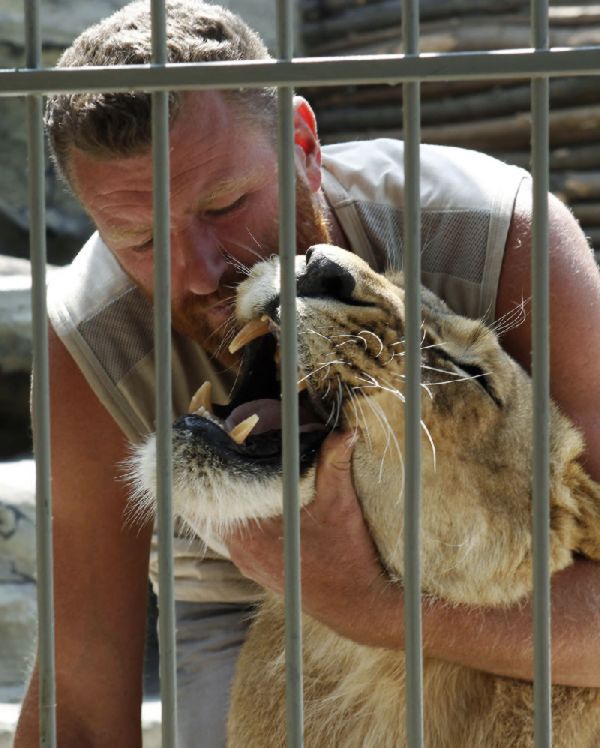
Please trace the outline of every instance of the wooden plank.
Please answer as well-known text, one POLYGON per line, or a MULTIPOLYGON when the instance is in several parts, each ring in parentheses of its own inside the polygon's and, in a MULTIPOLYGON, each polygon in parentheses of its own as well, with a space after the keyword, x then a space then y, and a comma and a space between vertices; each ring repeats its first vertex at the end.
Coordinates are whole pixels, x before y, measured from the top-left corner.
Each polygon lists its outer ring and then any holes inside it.
MULTIPOLYGON (((421 28, 420 47, 422 52, 480 51, 529 47, 531 42, 528 14, 518 15, 507 15, 455 18, 444 21, 423 24, 421 28)), ((399 18, 395 18, 391 10, 377 19, 365 10, 355 15, 357 19, 354 25, 348 23, 343 16, 325 19, 313 27, 305 26, 304 35, 305 48, 313 55, 347 52, 351 49, 353 54, 386 53, 402 53, 399 18)), ((549 44, 554 47, 570 47, 600 45, 600 29, 596 24, 582 25, 574 27, 550 27, 549 44)))
MULTIPOLYGON (((421 105, 421 120, 423 125, 431 125, 485 119, 529 110, 531 97, 529 84, 512 88, 502 89, 495 87, 490 90, 468 96, 450 96, 435 100, 423 101, 421 105)), ((402 102, 400 89, 388 90, 386 104, 372 107, 340 106, 318 109, 318 120, 321 133, 328 133, 347 128, 359 130, 366 129, 393 127, 402 121, 402 102)), ((551 106, 560 106, 599 102, 598 83, 594 78, 566 78, 552 81, 550 89, 551 106)))

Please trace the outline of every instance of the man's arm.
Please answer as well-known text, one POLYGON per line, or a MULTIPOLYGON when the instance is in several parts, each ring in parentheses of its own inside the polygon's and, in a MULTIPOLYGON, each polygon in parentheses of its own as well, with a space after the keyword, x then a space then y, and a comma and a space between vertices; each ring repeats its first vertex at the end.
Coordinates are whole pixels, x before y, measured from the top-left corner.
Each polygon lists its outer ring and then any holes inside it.
MULTIPOLYGON (((59 745, 66 747, 120 745, 141 746, 140 711, 142 692, 142 673, 147 595, 147 571, 151 527, 132 528, 125 525, 123 512, 128 488, 118 476, 118 464, 127 454, 127 445, 122 433, 92 392, 64 346, 50 330, 52 488, 53 500, 54 573, 56 636, 56 668, 59 745)), ((36 666, 23 706, 16 737, 16 747, 38 744, 38 687, 36 666)))
MULTIPOLYGON (((342 439, 335 435, 327 441, 318 467, 317 498, 302 514, 302 589, 304 610, 343 635, 370 646, 404 647, 402 590, 386 581, 364 523, 359 521, 359 511, 350 476, 350 454, 342 439)), ((552 329, 552 393, 564 412, 580 427, 587 441, 586 469, 600 481, 600 424, 598 399, 600 332, 600 278, 585 238, 572 216, 555 198, 551 200, 550 216, 552 329)), ((425 655, 508 676, 532 679, 531 608, 529 601, 509 609, 454 607, 430 599, 422 605, 425 655)), ((553 681, 569 685, 600 687, 600 566, 586 560, 578 560, 572 567, 552 576, 553 681)), ((497 317, 530 296, 531 216, 528 185, 519 194, 509 234, 498 296, 497 317)), ((232 537, 229 548, 233 559, 244 573, 270 589, 282 592, 281 523, 273 520, 256 531, 247 530, 232 537)), ((531 327, 530 318, 503 337, 503 344, 525 367, 529 369, 531 327)))
MULTIPOLYGON (((549 214, 550 301, 550 346, 551 394, 562 410, 583 433, 587 447, 585 465, 590 475, 600 482, 600 356, 600 274, 587 240, 570 211, 556 198, 550 195, 549 214)), ((531 297, 531 193, 529 184, 525 183, 518 194, 506 248, 499 285, 496 309, 497 320, 513 309, 523 300, 531 297)), ((501 338, 502 346, 529 372, 531 367, 531 317, 529 313, 523 324, 508 331, 501 338)))

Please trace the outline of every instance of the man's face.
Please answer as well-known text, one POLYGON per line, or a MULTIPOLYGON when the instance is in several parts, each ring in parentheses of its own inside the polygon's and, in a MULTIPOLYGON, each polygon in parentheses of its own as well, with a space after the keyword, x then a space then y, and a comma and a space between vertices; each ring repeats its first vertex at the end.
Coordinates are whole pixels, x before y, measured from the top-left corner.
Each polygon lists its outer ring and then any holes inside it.
MULTIPOLYGON (((194 339, 224 364, 230 363, 226 344, 232 332, 230 323, 237 285, 245 276, 248 267, 278 251, 277 160, 273 145, 267 134, 242 119, 220 94, 213 92, 187 94, 170 134, 172 321, 178 331, 194 339)), ((74 148, 71 160, 71 174, 78 196, 95 223, 103 239, 125 271, 149 297, 153 295, 154 273, 152 186, 152 159, 149 153, 131 157, 100 161, 74 148)), ((329 241, 328 233, 308 181, 300 168, 298 172, 297 205, 298 251, 304 253, 309 245, 329 241)))

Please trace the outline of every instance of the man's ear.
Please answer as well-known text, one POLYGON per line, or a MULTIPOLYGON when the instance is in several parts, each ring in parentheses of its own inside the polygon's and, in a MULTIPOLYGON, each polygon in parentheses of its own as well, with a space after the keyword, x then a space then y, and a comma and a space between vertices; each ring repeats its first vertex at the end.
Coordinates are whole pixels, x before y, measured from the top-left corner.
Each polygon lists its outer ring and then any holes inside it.
POLYGON ((300 160, 311 190, 315 192, 321 187, 321 146, 318 138, 316 120, 313 110, 303 97, 294 96, 294 138, 297 156, 300 160))

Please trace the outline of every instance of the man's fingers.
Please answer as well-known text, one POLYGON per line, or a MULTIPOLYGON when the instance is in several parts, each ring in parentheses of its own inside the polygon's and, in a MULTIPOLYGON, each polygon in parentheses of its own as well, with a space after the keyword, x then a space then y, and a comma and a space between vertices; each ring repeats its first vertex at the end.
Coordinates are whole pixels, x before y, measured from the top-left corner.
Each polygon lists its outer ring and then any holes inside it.
MULTIPOLYGON (((322 506, 327 502, 338 502, 345 497, 355 500, 355 494, 352 482, 351 463, 353 449, 356 438, 356 432, 331 433, 324 442, 321 450, 317 467, 316 484, 316 504, 322 506)), ((315 507, 314 502, 308 510, 312 511, 315 507)))
POLYGON ((319 494, 323 491, 337 488, 336 492, 347 490, 352 484, 352 475, 351 471, 352 461, 352 452, 356 438, 355 432, 345 432, 343 433, 331 433, 323 443, 317 467, 317 493, 319 494))
POLYGON ((323 444, 321 451, 319 465, 323 464, 335 470, 339 470, 346 473, 350 468, 352 453, 357 436, 357 432, 333 432, 328 435, 323 444))

